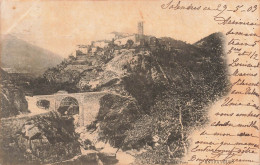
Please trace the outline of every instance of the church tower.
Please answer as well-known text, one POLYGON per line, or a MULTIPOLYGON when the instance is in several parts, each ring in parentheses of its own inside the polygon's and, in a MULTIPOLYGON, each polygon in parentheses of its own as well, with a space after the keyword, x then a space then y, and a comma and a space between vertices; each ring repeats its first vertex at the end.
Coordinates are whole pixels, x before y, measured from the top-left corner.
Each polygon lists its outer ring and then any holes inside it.
POLYGON ((139 22, 138 23, 138 34, 139 36, 143 36, 144 33, 143 28, 143 21, 139 22))
POLYGON ((139 21, 141 22, 138 22, 138 28, 137 26, 138 30, 137 28, 138 32, 136 36, 136 41, 139 42, 143 39, 144 32, 143 27, 143 21, 139 21))

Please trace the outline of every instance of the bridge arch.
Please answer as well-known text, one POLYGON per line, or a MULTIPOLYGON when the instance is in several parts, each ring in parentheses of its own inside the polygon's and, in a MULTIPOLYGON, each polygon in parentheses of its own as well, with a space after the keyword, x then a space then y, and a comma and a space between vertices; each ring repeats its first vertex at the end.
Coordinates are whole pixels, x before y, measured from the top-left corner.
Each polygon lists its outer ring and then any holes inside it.
POLYGON ((79 110, 80 106, 78 101, 75 97, 69 96, 65 96, 67 97, 62 98, 62 100, 61 100, 58 108, 57 111, 63 115, 75 115, 79 114, 79 110))

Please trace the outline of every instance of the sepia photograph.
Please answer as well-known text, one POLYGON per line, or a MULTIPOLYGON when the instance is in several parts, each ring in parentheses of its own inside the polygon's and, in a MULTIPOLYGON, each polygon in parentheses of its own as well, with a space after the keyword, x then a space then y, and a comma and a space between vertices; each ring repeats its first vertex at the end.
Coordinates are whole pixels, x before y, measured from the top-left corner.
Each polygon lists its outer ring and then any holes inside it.
POLYGON ((41 164, 62 165, 92 165, 181 164, 244 164, 249 165, 259 163, 259 110, 259 50, 260 34, 255 31, 259 25, 259 14, 259 1, 252 1, 252 5, 242 4, 229 4, 222 1, 209 3, 205 1, 138 1, 63 1, 2 0, 1 5, 1 82, 0 165, 37 165, 41 164), (245 22, 236 13, 251 12, 245 22), (250 138, 247 144, 243 144, 241 138, 250 138), (246 86, 245 92, 238 90, 246 86), (244 154, 253 154, 249 162, 249 156, 244 154), (237 37, 247 37, 245 41, 237 37), (252 32, 245 31, 253 27, 252 32), (254 60, 250 65, 248 60, 254 60), (235 17, 228 15, 235 13, 235 17), (240 143, 235 143, 237 138, 240 143), (242 121, 247 123, 235 123, 242 121))

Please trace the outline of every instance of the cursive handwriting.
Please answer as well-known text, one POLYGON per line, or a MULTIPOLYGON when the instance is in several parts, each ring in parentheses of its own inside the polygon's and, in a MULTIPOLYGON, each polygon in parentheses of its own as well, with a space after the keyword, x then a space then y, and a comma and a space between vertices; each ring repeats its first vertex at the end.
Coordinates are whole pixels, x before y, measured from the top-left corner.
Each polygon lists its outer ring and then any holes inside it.
MULTIPOLYGON (((220 108, 214 109, 213 118, 206 130, 201 131, 199 135, 200 140, 195 142, 194 146, 190 148, 192 154, 188 161, 194 161, 200 164, 244 164, 257 163, 252 155, 258 154, 259 143, 242 143, 241 139, 252 141, 259 141, 259 135, 258 137, 260 112, 259 101, 259 70, 260 66, 259 57, 259 51, 260 37, 259 28, 260 24, 259 17, 259 5, 253 3, 245 3, 241 1, 232 3, 223 2, 219 3, 200 3, 183 1, 165 0, 160 6, 162 10, 168 10, 174 12, 184 12, 193 13, 201 16, 202 14, 209 15, 216 26, 216 28, 220 27, 224 32, 226 39, 226 55, 228 60, 227 64, 229 71, 227 74, 231 81, 228 87, 229 92, 227 97, 221 101, 220 108)), ((203 19, 200 23, 205 23, 203 19)))
POLYGON ((259 61, 257 64, 253 64, 249 63, 239 62, 240 60, 240 58, 235 58, 237 59, 233 59, 232 63, 228 65, 231 67, 242 67, 255 68, 259 68, 260 64, 259 61))
POLYGON ((222 121, 216 121, 218 122, 214 122, 210 125, 216 127, 246 127, 250 128, 249 127, 253 128, 257 130, 259 130, 258 126, 257 125, 257 121, 251 121, 247 124, 243 124, 239 123, 240 124, 234 124, 230 121, 220 122, 222 121))
POLYGON ((240 39, 233 39, 235 38, 231 39, 228 43, 228 45, 237 46, 244 46, 255 47, 256 46, 259 41, 260 43, 260 40, 256 41, 255 41, 252 43, 245 42, 241 42, 240 39))
POLYGON ((234 28, 231 28, 227 33, 226 31, 226 35, 235 35, 244 36, 251 37, 255 36, 256 37, 260 37, 259 35, 253 32, 254 33, 249 33, 238 31, 234 31, 234 28))
POLYGON ((253 100, 250 101, 252 102, 242 103, 238 100, 236 101, 234 101, 234 98, 230 97, 228 97, 223 101, 225 102, 221 104, 221 107, 228 107, 237 106, 241 106, 252 107, 258 110, 260 110, 259 105, 253 102, 255 101, 253 100))
POLYGON ((226 18, 223 16, 214 16, 214 21, 215 21, 220 25, 239 25, 254 26, 259 26, 260 24, 255 22, 245 21, 237 20, 233 19, 230 15, 228 18, 226 18))
POLYGON ((236 80, 235 82, 233 82, 231 87, 236 86, 234 85, 245 86, 252 86, 259 87, 260 85, 259 81, 257 82, 247 82, 247 80, 245 79, 240 79, 236 80))
POLYGON ((238 25, 255 26, 259 26, 258 20, 254 20, 257 22, 246 21, 240 20, 242 19, 236 20, 231 17, 232 16, 224 17, 223 15, 224 13, 229 12, 235 13, 239 12, 244 13, 244 12, 249 13, 253 13, 257 11, 258 7, 258 5, 247 6, 243 5, 238 5, 234 7, 229 7, 228 5, 224 4, 219 4, 215 6, 211 6, 205 5, 206 6, 198 5, 193 4, 195 3, 183 4, 182 1, 178 1, 176 4, 174 0, 171 0, 161 5, 161 9, 166 10, 166 9, 170 10, 179 11, 177 10, 196 11, 201 11, 212 12, 216 12, 216 14, 214 17, 214 21, 215 21, 220 25, 238 25))
POLYGON ((177 4, 173 4, 173 0, 171 0, 171 1, 165 4, 162 4, 161 7, 162 9, 166 9, 181 10, 197 10, 197 11, 201 9, 201 6, 194 6, 193 3, 189 4, 190 5, 185 6, 181 4, 181 0, 180 2, 179 0, 177 4))

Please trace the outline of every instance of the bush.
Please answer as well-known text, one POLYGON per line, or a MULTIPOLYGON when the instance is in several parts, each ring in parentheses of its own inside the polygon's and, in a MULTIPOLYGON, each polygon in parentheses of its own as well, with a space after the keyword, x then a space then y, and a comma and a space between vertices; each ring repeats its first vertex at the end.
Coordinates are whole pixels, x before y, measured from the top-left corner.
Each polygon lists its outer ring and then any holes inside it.
POLYGON ((49 109, 50 105, 50 101, 46 100, 38 100, 36 104, 37 104, 37 107, 44 109, 49 109))

